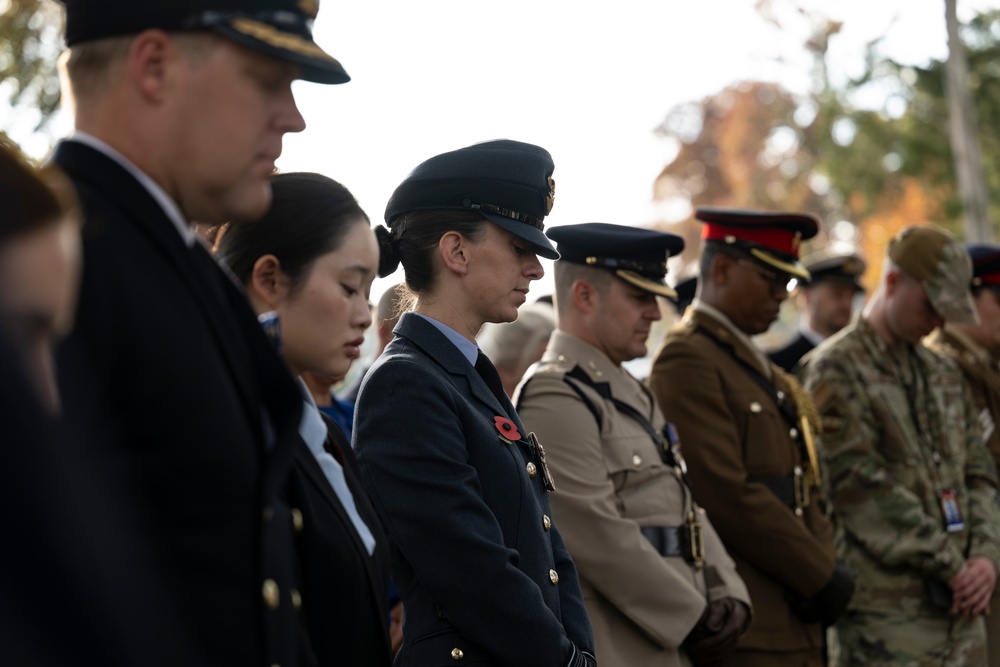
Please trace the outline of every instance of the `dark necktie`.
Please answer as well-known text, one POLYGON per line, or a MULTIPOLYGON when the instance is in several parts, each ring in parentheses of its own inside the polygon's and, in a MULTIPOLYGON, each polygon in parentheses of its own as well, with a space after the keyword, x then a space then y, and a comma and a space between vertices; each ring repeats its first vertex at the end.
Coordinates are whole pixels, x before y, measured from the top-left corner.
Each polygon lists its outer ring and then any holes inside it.
POLYGON ((506 406, 507 397, 502 385, 498 372, 492 363, 486 355, 480 351, 475 364, 475 368, 499 402, 501 406, 506 406))

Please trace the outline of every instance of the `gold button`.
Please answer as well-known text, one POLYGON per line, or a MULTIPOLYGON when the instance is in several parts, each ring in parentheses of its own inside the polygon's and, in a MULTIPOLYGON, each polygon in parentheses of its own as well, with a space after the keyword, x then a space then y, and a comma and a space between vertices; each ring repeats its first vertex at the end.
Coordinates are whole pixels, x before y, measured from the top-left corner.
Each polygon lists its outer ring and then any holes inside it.
POLYGON ((559 575, 554 569, 550 569, 549 574, 550 581, 553 585, 557 585, 559 581, 559 575))
POLYGON ((785 393, 780 390, 776 392, 776 396, 779 401, 783 400, 785 397, 785 393))
POLYGON ((290 512, 292 520, 293 528, 296 533, 301 533, 303 529, 304 523, 303 516, 301 512, 298 508, 292 508, 290 512))
POLYGON ((294 609, 296 610, 300 610, 302 605, 301 595, 299 591, 293 588, 290 592, 291 601, 294 609))
POLYGON ((789 437, 793 439, 797 438, 799 433, 797 429, 792 427, 789 431, 789 437))
POLYGON ((526 466, 527 474, 528 472, 529 477, 533 477, 536 475, 537 469, 533 462, 528 462, 526 466))
POLYGON ((563 362, 565 362, 567 358, 566 359, 565 355, 560 354, 559 356, 558 354, 558 361, 563 362))
POLYGON ((762 409, 761 403, 755 401, 750 403, 749 408, 752 413, 760 413, 762 409))
POLYGON ((549 531, 551 527, 551 520, 549 516, 547 515, 543 515, 543 526, 545 531, 549 531))
POLYGON ((796 507, 794 510, 795 515, 799 517, 803 516, 803 511, 801 507, 796 507))
POLYGON ((280 591, 276 582, 272 579, 268 579, 264 581, 262 588, 262 596, 267 607, 271 610, 275 610, 279 607, 280 601, 280 591))
POLYGON ((274 511, 271 506, 266 506, 263 511, 263 519, 264 523, 268 523, 273 517, 274 511))
POLYGON ((461 649, 456 647, 452 649, 451 654, 451 658, 456 661, 460 660, 464 658, 464 653, 461 649))
POLYGON ((635 467, 640 467, 642 463, 642 459, 638 454, 634 454, 632 458, 632 462, 635 467))

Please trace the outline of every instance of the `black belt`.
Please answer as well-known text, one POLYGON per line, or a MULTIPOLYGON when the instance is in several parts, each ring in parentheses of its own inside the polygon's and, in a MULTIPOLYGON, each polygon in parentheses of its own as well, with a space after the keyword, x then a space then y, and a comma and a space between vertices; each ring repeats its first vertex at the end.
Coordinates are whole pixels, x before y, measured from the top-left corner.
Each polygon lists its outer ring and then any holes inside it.
POLYGON ((662 556, 671 557, 679 557, 683 556, 681 549, 681 527, 647 526, 640 528, 641 532, 651 544, 662 556))
POLYGON ((663 557, 681 557, 689 564, 699 569, 703 566, 704 558, 704 548, 700 526, 697 522, 692 520, 690 524, 677 527, 655 526, 648 526, 640 527, 641 533, 663 557))
POLYGON ((778 499, 781 503, 800 513, 802 508, 808 506, 808 489, 800 467, 796 466, 795 471, 789 475, 778 477, 748 477, 748 482, 761 484, 768 488, 778 499))

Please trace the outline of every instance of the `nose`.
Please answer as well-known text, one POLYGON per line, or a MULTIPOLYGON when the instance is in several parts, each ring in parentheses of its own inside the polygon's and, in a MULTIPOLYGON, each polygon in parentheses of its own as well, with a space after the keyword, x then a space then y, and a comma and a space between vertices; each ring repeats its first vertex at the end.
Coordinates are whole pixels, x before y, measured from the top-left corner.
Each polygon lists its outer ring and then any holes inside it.
POLYGON ((290 85, 283 96, 278 116, 278 126, 282 133, 297 133, 303 131, 306 127, 306 123, 298 108, 290 85))
POLYGON ((523 275, 531 280, 538 280, 544 276, 544 269, 536 254, 530 253, 525 264, 523 271, 523 275))
POLYGON ((779 303, 787 299, 789 294, 788 287, 788 281, 783 282, 777 281, 772 286, 772 294, 779 303))
POLYGON ((654 296, 652 302, 646 309, 644 315, 645 319, 652 321, 657 321, 662 319, 662 313, 659 302, 654 296))
POLYGON ((367 299, 357 299, 357 305, 354 312, 354 323, 360 328, 367 329, 373 322, 372 308, 367 299))

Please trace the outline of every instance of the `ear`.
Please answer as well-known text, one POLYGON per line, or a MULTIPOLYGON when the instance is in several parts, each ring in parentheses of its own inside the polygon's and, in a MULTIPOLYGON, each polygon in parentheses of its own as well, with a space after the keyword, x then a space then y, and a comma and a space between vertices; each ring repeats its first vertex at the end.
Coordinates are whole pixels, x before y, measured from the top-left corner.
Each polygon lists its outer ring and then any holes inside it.
POLYGON ((713 284, 722 285, 726 285, 730 279, 730 274, 735 263, 734 259, 728 255, 720 252, 712 258, 709 270, 709 276, 713 284))
POLYGON ((458 275, 467 275, 469 268, 469 258, 468 249, 469 241, 461 234, 455 231, 448 231, 440 237, 438 244, 438 250, 445 267, 458 275))
POLYGON ((248 291, 252 301, 265 305, 268 309, 273 310, 288 297, 289 285, 289 280, 281 269, 279 260, 272 254, 261 256, 254 264, 249 281, 248 291))
POLYGON ((600 295, 593 285, 585 280, 581 279, 576 279, 571 286, 571 294, 572 300, 576 308, 581 312, 585 314, 591 314, 595 312, 597 308, 597 301, 600 295))
POLYGON ((888 270, 885 275, 885 285, 886 295, 892 295, 898 290, 902 277, 900 273, 896 270, 888 270))
POLYGON ((148 102, 155 105, 161 104, 165 99, 168 88, 169 76, 168 78, 169 66, 178 61, 181 56, 180 52, 167 33, 161 30, 152 29, 142 32, 134 39, 130 48, 127 65, 129 76, 139 94, 148 102))

